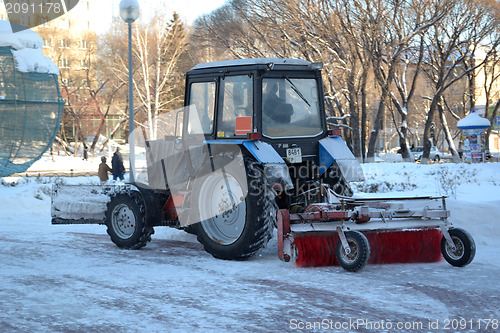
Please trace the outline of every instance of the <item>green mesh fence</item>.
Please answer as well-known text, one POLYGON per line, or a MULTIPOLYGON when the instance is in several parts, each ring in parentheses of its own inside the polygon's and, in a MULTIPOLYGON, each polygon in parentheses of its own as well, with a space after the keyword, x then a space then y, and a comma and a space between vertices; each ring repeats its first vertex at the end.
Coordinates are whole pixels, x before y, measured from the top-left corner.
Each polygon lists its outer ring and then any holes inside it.
POLYGON ((23 73, 18 71, 10 47, 0 47, 0 178, 25 171, 51 146, 59 128, 62 111, 64 103, 60 94, 56 75, 52 74, 32 73, 23 73))

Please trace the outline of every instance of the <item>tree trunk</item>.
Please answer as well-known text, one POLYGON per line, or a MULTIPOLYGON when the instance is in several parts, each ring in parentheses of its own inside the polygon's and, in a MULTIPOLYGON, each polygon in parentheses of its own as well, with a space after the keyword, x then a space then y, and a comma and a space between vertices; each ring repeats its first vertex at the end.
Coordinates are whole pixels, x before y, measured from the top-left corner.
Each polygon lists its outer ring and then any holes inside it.
POLYGON ((100 154, 108 144, 110 139, 113 137, 120 128, 128 119, 128 117, 121 118, 119 122, 111 132, 110 134, 103 143, 103 144, 100 151, 100 154))
POLYGON ((362 161, 365 162, 366 156, 367 150, 366 152, 367 126, 367 96, 366 92, 367 74, 366 70, 362 78, 361 93, 361 135, 361 151, 362 161))
POLYGON ((438 104, 437 102, 440 97, 441 99, 440 88, 435 94, 433 98, 427 115, 427 119, 425 124, 424 131, 423 145, 424 149, 422 155, 421 164, 428 164, 429 160, 430 151, 433 144, 431 137, 431 125, 433 121, 434 115, 436 109, 438 104))
POLYGON ((367 162, 375 162, 376 145, 378 137, 380 131, 383 127, 383 115, 385 112, 385 104, 382 98, 381 99, 378 110, 376 116, 374 120, 373 128, 371 132, 368 145, 367 162))
POLYGON ((104 131, 106 118, 103 116, 101 116, 101 120, 99 126, 92 143, 90 148, 90 152, 93 153, 97 144, 97 142, 99 138, 101 133, 104 131))
POLYGON ((489 149, 489 140, 491 133, 493 129, 495 119, 498 113, 498 109, 500 108, 500 98, 495 105, 495 106, 489 119, 492 126, 489 127, 486 132, 486 138, 485 136, 486 142, 485 140, 486 149, 489 149))
POLYGON ((350 100, 349 103, 350 125, 353 130, 351 132, 351 137, 352 151, 355 157, 361 157, 360 144, 359 119, 359 115, 357 99, 358 99, 355 89, 354 83, 355 79, 353 75, 349 75, 348 83, 349 95, 350 100))
POLYGON ((407 115, 403 114, 401 114, 401 124, 399 136, 401 137, 399 139, 400 143, 401 153, 402 157, 405 162, 414 162, 412 155, 410 152, 408 138, 408 130, 407 119, 407 115))
POLYGON ((456 149, 455 146, 451 132, 450 132, 445 113, 444 112, 443 106, 439 103, 438 108, 438 109, 442 126, 449 149, 449 150, 452 155, 453 161, 454 163, 458 163, 460 162, 460 158, 456 149))
POLYGON ((77 157, 79 142, 80 134, 80 130, 79 125, 77 125, 77 129, 75 137, 74 155, 74 157, 77 157))

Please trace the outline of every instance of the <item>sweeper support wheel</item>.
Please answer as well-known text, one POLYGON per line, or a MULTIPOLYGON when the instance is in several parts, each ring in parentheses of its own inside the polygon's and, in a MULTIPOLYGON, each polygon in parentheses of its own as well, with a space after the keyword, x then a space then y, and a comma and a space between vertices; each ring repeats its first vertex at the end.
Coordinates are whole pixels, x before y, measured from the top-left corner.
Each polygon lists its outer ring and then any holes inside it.
POLYGON ((354 272, 363 268, 368 262, 370 255, 370 248, 369 243, 365 235, 358 231, 348 231, 346 232, 339 232, 339 239, 336 248, 336 258, 340 265, 347 271, 354 272))
POLYGON ((475 255, 476 249, 475 243, 471 235, 466 231, 460 228, 453 228, 448 230, 449 235, 453 243, 453 246, 446 238, 444 235, 441 240, 441 251, 445 260, 452 265, 458 267, 462 267, 468 265, 473 259, 475 255))

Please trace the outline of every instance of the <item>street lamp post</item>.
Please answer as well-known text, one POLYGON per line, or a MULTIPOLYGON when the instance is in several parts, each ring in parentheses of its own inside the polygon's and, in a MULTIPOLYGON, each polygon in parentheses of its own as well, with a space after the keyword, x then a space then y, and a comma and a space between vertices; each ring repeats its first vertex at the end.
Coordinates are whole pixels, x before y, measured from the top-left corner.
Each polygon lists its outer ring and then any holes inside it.
POLYGON ((119 5, 120 13, 121 18, 128 24, 128 55, 129 77, 129 153, 130 171, 129 180, 132 184, 134 182, 135 160, 135 146, 134 123, 134 114, 133 91, 133 77, 132 54, 132 24, 139 16, 139 4, 137 0, 122 0, 119 5))

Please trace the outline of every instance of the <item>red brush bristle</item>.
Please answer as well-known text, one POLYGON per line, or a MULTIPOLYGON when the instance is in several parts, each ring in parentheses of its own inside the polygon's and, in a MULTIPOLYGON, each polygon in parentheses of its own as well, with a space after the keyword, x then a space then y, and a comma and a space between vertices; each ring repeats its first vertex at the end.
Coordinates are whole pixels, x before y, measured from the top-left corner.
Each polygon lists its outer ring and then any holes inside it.
POLYGON ((370 244, 371 253, 369 263, 383 264, 394 263, 436 262, 441 259, 440 243, 442 235, 439 229, 426 229, 424 230, 414 230, 390 232, 371 232, 365 234, 370 244))
POLYGON ((335 246, 338 239, 338 235, 330 235, 328 236, 323 235, 319 236, 308 236, 297 238, 294 241, 298 251, 298 257, 296 260, 296 265, 300 267, 310 267, 327 266, 338 265, 335 255, 335 246))
MULTIPOLYGON (((423 230, 394 231, 382 232, 371 232, 365 233, 370 245, 370 264, 408 263, 423 262, 436 262, 441 260, 440 242, 442 235, 439 229, 427 229, 423 230)), ((338 239, 338 235, 314 235, 295 238, 294 243, 298 251, 298 257, 295 264, 300 267, 310 267, 338 265, 335 255, 335 249, 338 239)))

